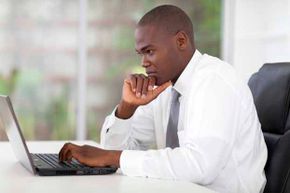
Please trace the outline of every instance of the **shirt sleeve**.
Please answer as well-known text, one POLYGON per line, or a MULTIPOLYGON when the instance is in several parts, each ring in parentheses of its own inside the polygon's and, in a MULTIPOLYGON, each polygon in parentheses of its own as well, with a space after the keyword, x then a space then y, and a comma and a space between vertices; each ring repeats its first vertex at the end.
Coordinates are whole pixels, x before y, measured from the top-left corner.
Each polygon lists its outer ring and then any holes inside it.
POLYGON ((196 84, 199 86, 190 90, 194 91, 189 95, 188 102, 188 107, 185 113, 184 126, 184 130, 178 132, 180 147, 174 149, 168 148, 156 150, 139 151, 133 150, 126 150, 121 153, 120 164, 122 172, 129 176, 139 176, 168 179, 184 180, 202 184, 208 184, 212 182, 226 164, 231 153, 236 131, 238 128, 238 113, 241 106, 238 98, 231 87, 218 76, 212 76, 202 80, 202 84, 196 84))
POLYGON ((115 116, 116 107, 113 111, 111 115, 107 116, 103 125, 101 133, 101 146, 106 149, 120 150, 131 149, 144 150, 149 148, 156 143, 155 137, 153 116, 152 103, 142 106, 138 107, 134 114, 131 118, 127 119, 121 119, 115 116))

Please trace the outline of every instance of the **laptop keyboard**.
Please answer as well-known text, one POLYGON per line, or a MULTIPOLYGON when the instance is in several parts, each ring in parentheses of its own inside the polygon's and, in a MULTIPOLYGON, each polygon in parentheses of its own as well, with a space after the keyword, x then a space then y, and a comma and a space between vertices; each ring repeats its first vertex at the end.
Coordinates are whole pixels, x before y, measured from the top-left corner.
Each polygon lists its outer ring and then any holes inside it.
POLYGON ((59 162, 58 155, 58 154, 32 154, 33 161, 38 159, 45 162, 47 164, 54 168, 70 168, 81 169, 87 167, 81 164, 73 158, 71 162, 66 161, 64 162, 59 162))

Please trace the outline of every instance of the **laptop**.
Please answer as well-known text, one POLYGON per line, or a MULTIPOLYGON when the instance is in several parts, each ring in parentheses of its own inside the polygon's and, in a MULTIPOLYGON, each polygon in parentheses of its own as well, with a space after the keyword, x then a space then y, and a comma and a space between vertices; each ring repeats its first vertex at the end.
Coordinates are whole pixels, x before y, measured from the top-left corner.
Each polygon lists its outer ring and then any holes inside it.
POLYGON ((45 176, 73 175, 97 175, 110 174, 116 172, 117 168, 111 167, 89 167, 84 165, 80 163, 74 159, 70 162, 59 162, 58 158, 58 154, 47 154, 43 153, 39 154, 34 154, 30 153, 28 149, 15 113, 9 96, 0 95, 0 122, 2 122, 1 126, 3 127, 7 134, 10 143, 17 158, 24 167, 32 173, 36 175, 45 176))

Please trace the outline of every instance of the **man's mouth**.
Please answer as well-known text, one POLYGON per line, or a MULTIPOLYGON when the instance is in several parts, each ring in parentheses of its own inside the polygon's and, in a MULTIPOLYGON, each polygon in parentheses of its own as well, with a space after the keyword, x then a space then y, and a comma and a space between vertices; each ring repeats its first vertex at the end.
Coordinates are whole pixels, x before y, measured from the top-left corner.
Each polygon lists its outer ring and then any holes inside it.
POLYGON ((157 75, 157 73, 155 72, 146 72, 146 73, 149 77, 152 76, 156 77, 157 75))

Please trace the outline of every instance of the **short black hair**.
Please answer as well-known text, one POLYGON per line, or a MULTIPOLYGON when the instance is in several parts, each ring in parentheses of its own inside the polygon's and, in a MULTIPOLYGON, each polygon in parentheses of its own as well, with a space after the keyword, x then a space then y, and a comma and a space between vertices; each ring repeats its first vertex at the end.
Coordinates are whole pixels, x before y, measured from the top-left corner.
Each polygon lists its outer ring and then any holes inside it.
POLYGON ((171 34, 175 34, 179 31, 184 31, 188 36, 192 45, 193 45, 194 41, 193 26, 192 22, 187 14, 181 9, 173 5, 162 5, 152 9, 143 16, 138 23, 137 26, 154 25, 155 25, 166 31, 171 34))

